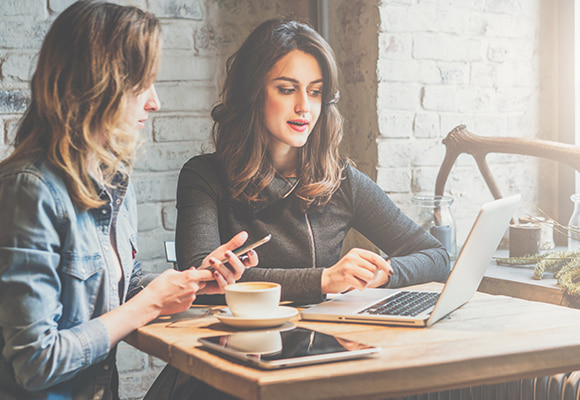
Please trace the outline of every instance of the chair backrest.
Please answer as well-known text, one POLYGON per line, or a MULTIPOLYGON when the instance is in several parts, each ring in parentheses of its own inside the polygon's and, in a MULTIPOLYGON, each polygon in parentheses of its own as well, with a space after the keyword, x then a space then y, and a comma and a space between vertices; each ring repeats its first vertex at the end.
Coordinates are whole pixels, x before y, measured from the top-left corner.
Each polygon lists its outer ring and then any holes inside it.
POLYGON ((491 153, 507 153, 533 156, 553 160, 568 165, 580 172, 580 146, 576 146, 557 142, 536 139, 522 138, 486 137, 476 135, 468 131, 465 125, 458 125, 442 140, 446 147, 446 153, 438 174, 435 187, 435 195, 443 195, 446 182, 454 162, 461 153, 466 153, 473 156, 484 179, 494 198, 499 200, 502 196, 486 162, 486 154, 491 153))
POLYGON ((175 247, 175 241, 164 241, 165 253, 167 262, 169 262, 173 263, 173 267, 177 270, 177 263, 175 247))

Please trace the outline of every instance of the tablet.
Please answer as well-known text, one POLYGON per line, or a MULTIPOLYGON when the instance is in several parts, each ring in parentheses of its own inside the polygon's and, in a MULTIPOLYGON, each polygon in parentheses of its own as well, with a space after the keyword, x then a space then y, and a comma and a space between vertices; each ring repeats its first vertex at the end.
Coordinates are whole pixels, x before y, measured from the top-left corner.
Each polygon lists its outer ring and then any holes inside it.
POLYGON ((260 330, 242 331, 229 334, 197 339, 201 344, 207 348, 224 355, 240 360, 249 365, 265 369, 276 369, 335 361, 339 361, 370 356, 379 352, 381 348, 360 343, 301 327, 293 327, 286 330, 260 330))

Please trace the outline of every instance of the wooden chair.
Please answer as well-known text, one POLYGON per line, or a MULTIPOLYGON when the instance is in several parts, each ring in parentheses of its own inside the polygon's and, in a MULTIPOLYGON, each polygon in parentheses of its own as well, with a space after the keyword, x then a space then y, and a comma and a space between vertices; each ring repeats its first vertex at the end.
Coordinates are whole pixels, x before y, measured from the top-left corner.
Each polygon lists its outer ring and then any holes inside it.
POLYGON ((446 153, 438 174, 435 187, 435 195, 443 195, 446 182, 453 165, 460 154, 465 153, 473 156, 484 179, 494 198, 497 199, 502 197, 501 193, 486 162, 487 153, 504 153, 525 155, 538 157, 553 160, 568 165, 580 172, 580 146, 576 146, 552 141, 524 138, 484 137, 476 135, 468 131, 465 125, 458 125, 442 141, 446 148, 446 153))

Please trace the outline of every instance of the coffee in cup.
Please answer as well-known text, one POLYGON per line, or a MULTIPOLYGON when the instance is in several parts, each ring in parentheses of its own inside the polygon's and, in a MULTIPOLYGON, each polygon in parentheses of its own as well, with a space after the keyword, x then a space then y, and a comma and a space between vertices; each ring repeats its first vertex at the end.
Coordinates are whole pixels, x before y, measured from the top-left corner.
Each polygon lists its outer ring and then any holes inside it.
POLYGON ((231 312, 235 317, 248 318, 263 318, 273 316, 277 310, 279 305, 281 294, 281 288, 279 284, 268 282, 242 282, 229 285, 225 287, 225 296, 226 302, 231 312))

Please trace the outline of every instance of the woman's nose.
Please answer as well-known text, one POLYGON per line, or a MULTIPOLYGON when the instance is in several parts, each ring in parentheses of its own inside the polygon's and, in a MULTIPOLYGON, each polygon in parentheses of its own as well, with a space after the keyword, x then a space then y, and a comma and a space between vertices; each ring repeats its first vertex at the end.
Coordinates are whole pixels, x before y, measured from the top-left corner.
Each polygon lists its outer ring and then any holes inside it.
POLYGON ((302 91, 304 92, 297 92, 298 94, 295 107, 295 112, 300 115, 301 114, 309 113, 311 111, 311 107, 307 91, 302 91))
POLYGON ((155 88, 154 85, 150 85, 152 86, 147 90, 147 100, 145 104, 145 110, 148 111, 157 111, 161 108, 160 102, 155 88))

